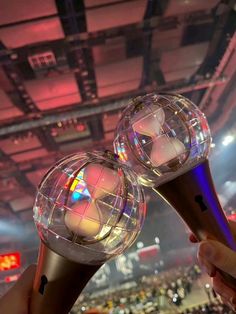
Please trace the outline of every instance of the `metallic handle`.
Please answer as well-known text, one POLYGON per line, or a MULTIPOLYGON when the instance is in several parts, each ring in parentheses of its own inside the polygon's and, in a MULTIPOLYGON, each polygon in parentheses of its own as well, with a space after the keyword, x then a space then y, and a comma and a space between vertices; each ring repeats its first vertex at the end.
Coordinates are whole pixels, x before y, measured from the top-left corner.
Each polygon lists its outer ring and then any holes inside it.
POLYGON ((94 274, 102 265, 86 265, 80 264, 70 261, 59 255, 50 249, 43 243, 41 243, 39 253, 38 263, 31 300, 30 309, 30 314, 68 314, 68 313, 77 299, 79 295, 87 283, 94 274))
MULTIPOLYGON (((205 161, 189 171, 170 181, 154 189, 154 190, 172 206, 173 206, 180 216, 199 240, 204 240, 208 238, 214 239, 219 241, 235 251, 236 251, 236 244, 233 237, 226 217, 219 202, 214 186, 209 166, 208 160, 205 161)), ((236 287, 236 279, 226 274, 221 272, 223 276, 230 286, 236 287)))

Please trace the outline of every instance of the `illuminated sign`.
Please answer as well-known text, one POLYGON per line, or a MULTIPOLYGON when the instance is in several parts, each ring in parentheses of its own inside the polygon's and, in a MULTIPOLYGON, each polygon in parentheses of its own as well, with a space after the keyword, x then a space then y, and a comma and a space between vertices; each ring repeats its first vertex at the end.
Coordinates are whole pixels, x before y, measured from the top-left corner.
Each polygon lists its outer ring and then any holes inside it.
POLYGON ((145 247, 137 251, 140 262, 146 262, 150 261, 154 259, 157 259, 159 255, 160 249, 159 245, 153 245, 151 246, 145 247))
POLYGON ((1 254, 0 257, 0 271, 5 271, 15 269, 20 267, 20 254, 19 252, 15 252, 13 253, 1 254))

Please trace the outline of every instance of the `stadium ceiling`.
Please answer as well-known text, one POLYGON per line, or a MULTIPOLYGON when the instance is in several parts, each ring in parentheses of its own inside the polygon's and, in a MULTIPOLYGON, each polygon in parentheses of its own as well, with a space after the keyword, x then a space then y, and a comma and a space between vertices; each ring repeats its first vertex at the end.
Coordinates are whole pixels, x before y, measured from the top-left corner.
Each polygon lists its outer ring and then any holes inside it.
POLYGON ((32 208, 36 186, 49 166, 64 155, 93 148, 102 149, 111 147, 114 130, 122 109, 127 105, 129 98, 152 91, 174 91, 184 94, 201 107, 207 115, 215 135, 226 126, 235 128, 235 107, 236 89, 232 87, 235 81, 236 47, 236 22, 235 1, 201 0, 159 0, 155 1, 139 0, 74 0, 60 1, 48 0, 40 1, 36 0, 8 1, 0 0, 0 170, 0 215, 23 223, 26 227, 32 225, 32 208))

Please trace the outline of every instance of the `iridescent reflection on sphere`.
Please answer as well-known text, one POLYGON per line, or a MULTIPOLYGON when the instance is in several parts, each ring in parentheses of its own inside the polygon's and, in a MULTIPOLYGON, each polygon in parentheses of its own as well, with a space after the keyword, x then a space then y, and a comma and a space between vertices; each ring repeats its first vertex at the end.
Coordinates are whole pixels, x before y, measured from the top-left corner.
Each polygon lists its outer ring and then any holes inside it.
POLYGON ((157 186, 168 181, 186 171, 187 171, 207 158, 209 151, 211 140, 210 130, 206 119, 203 113, 191 101, 180 95, 152 93, 132 99, 127 107, 124 111, 118 125, 115 136, 114 145, 115 152, 119 155, 120 159, 134 170, 135 170, 139 177, 139 182, 147 186, 157 186))
POLYGON ((143 191, 137 181, 137 177, 130 169, 119 163, 111 153, 94 152, 90 153, 75 154, 60 161, 48 171, 39 186, 34 208, 34 219, 41 239, 46 245, 57 253, 73 261, 86 264, 99 264, 121 253, 131 245, 140 232, 145 216, 145 205, 143 191))

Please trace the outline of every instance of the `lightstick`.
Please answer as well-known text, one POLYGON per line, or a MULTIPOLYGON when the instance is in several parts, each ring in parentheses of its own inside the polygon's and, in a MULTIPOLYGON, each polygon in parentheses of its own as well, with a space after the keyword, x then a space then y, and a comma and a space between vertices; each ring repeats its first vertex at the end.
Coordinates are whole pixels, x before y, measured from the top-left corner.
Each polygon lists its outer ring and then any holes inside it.
POLYGON ((151 187, 176 209, 179 214, 199 240, 210 238, 218 240, 236 251, 236 245, 230 230, 228 222, 220 204, 215 190, 209 167, 208 157, 211 140, 210 130, 206 118, 197 106, 183 96, 170 94, 157 94, 153 93, 133 99, 123 113, 118 125, 115 136, 114 145, 115 151, 124 163, 131 167, 138 175, 141 184, 151 187))
POLYGON ((75 154, 65 158, 52 167, 45 176, 39 186, 34 208, 34 218, 41 241, 38 263, 31 301, 30 314, 67 314, 89 280, 94 274, 105 262, 121 253, 131 245, 140 232, 145 217, 145 205, 143 192, 134 173, 124 165, 120 164, 115 155, 111 153, 92 152, 88 153, 75 154))

